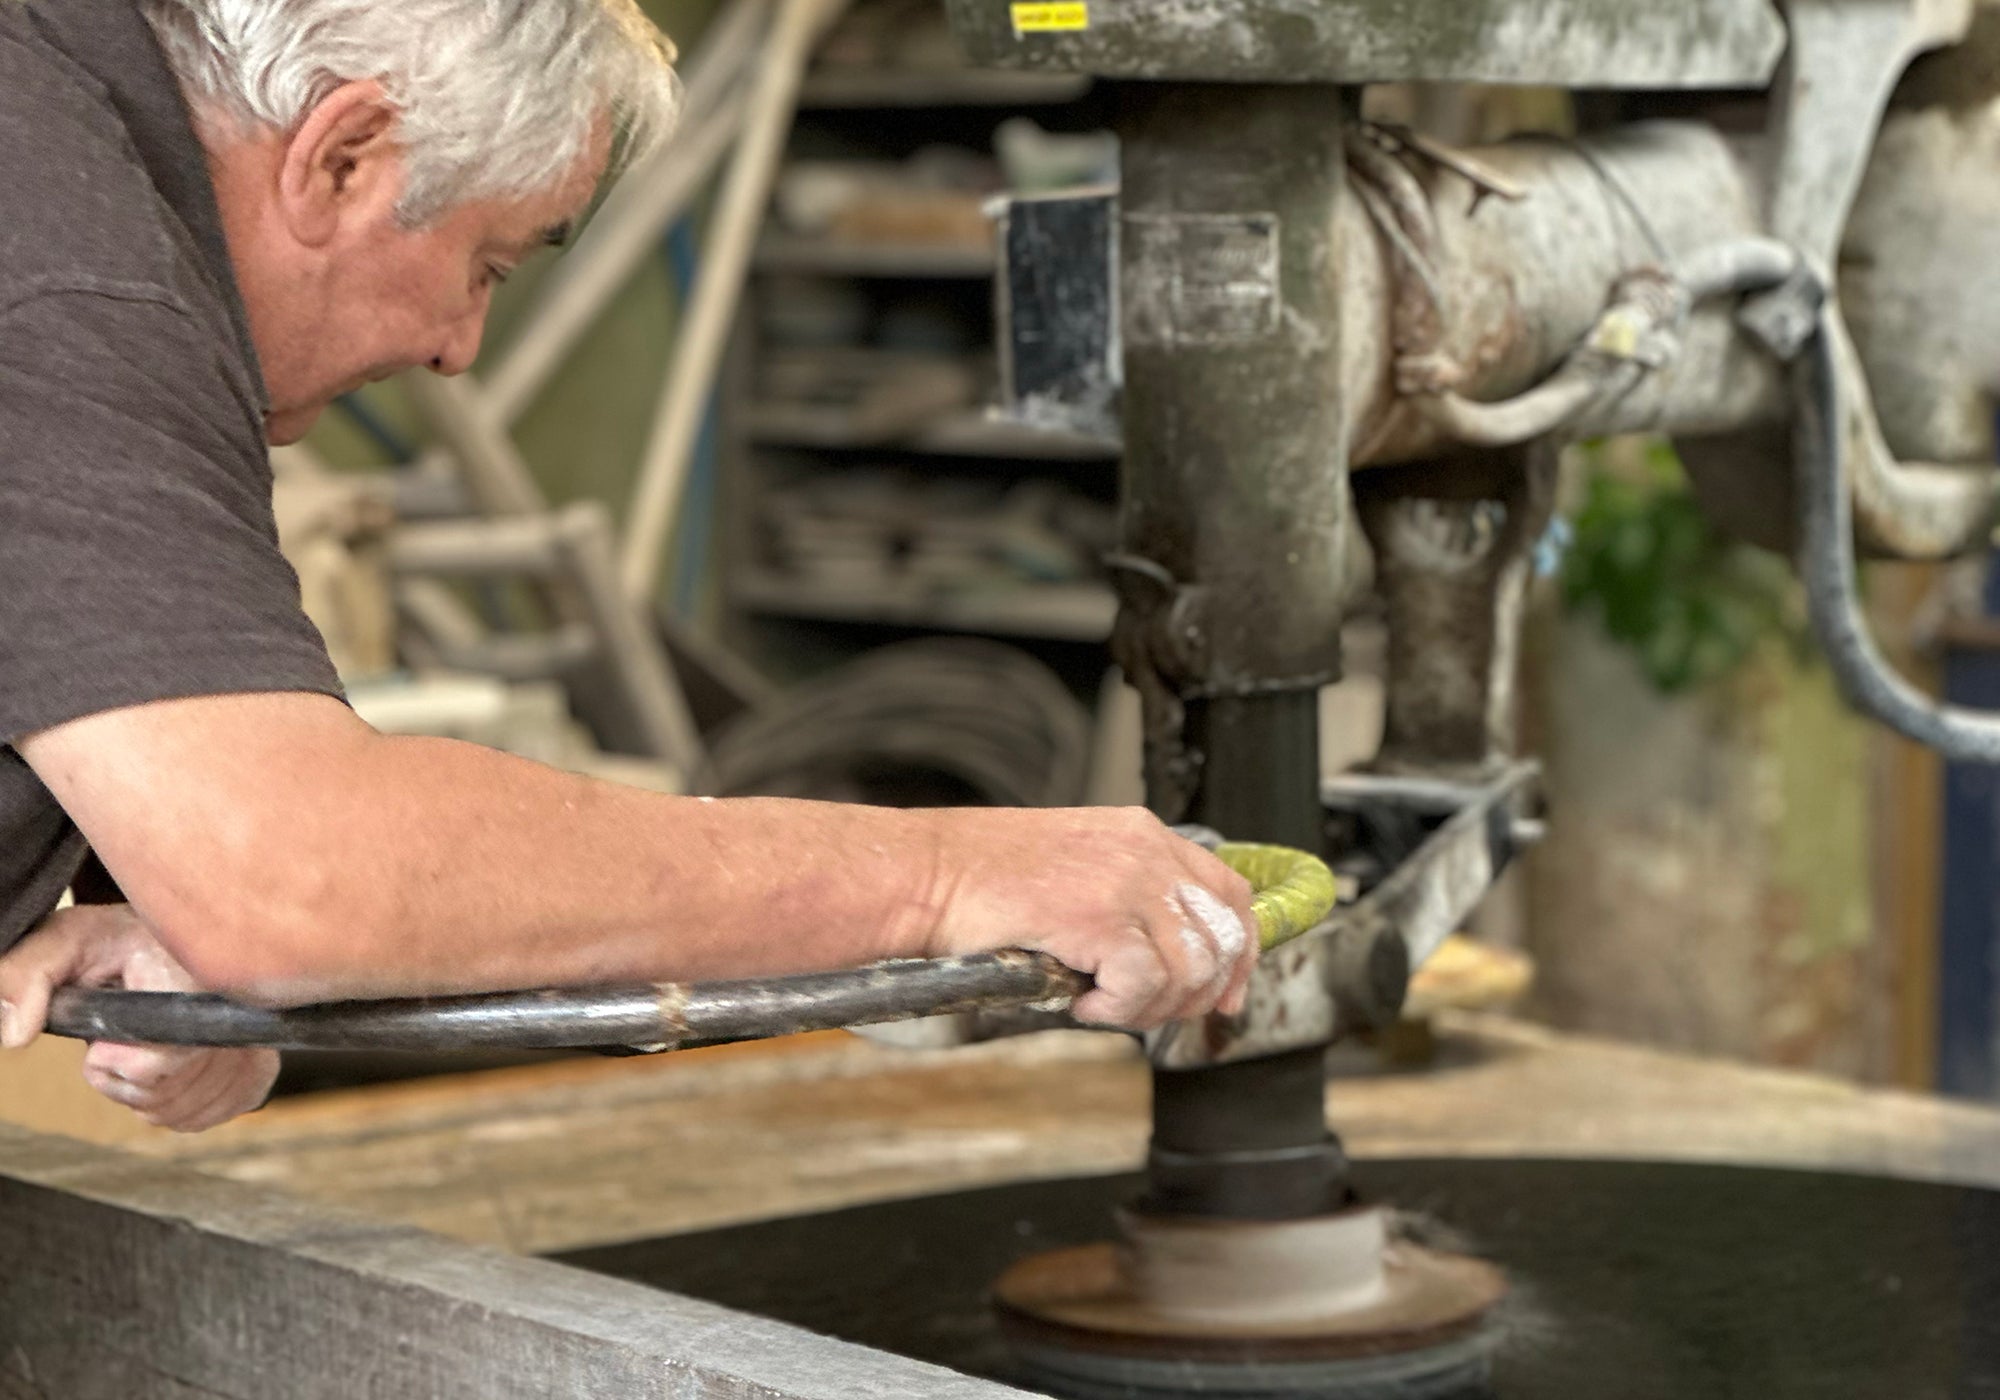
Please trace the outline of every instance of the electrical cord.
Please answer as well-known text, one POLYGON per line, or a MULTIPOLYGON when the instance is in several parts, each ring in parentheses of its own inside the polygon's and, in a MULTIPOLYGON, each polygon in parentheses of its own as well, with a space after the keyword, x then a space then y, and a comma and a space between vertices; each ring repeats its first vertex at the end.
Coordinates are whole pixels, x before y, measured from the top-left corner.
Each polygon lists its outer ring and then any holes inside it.
POLYGON ((1843 694, 1854 707, 1955 762, 2000 764, 2000 716, 1937 702, 1912 686, 1881 657, 1861 613, 1853 525, 1851 427, 1844 407, 1837 313, 1824 271, 1802 263, 1797 295, 1812 299, 1811 332, 1793 360, 1797 417, 1794 441, 1801 527, 1798 567, 1806 588, 1809 620, 1843 694))

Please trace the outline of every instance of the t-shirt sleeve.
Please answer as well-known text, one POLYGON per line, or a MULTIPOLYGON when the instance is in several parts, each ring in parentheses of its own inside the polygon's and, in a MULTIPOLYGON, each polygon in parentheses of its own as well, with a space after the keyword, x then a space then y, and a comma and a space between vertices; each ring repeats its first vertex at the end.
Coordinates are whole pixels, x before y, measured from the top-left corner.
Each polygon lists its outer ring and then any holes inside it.
POLYGON ((278 549, 268 458, 258 412, 196 321, 168 301, 93 292, 61 292, 39 296, 0 312, 0 744, 83 715, 164 699, 227 693, 301 690, 339 696, 341 688, 318 632, 302 611, 297 577, 278 549))

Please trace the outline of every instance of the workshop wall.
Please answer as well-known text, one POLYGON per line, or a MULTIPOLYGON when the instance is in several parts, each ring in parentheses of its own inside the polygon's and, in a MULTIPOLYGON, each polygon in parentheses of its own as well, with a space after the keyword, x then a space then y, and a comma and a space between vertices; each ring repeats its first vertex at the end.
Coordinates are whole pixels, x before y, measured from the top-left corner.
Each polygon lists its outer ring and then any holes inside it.
MULTIPOLYGON (((1565 589, 1549 589, 1531 626, 1526 655, 1527 749, 1543 754, 1552 819, 1549 838, 1527 864, 1525 938, 1539 969, 1534 1011, 1556 1025, 1681 1049, 1814 1069, 1880 1082, 1921 1073, 1901 1051, 1910 1009, 1897 995, 1908 942, 1897 922, 1898 891, 1920 873, 1895 867, 1881 840, 1895 809, 1879 799, 1894 785, 1897 754, 1842 704, 1826 668, 1791 626, 1797 590, 1776 560, 1722 540, 1668 541, 1681 562, 1577 586, 1591 570, 1591 506, 1583 506, 1565 589)), ((1673 512, 1675 475, 1629 528, 1655 537, 1613 538, 1607 552, 1634 561, 1685 522, 1673 512)), ((1627 459, 1597 470, 1660 481, 1659 467, 1627 459)))

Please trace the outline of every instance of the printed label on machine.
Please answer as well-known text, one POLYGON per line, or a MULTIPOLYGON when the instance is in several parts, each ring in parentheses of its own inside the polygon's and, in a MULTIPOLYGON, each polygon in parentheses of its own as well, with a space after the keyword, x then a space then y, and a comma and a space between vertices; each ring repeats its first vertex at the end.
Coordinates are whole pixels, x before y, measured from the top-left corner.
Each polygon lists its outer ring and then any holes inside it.
POLYGON ((1273 212, 1235 215, 1183 214, 1126 216, 1127 250, 1133 261, 1126 327, 1133 343, 1165 346, 1230 344, 1262 340, 1280 331, 1281 322, 1279 219, 1273 212))
POLYGON ((1011 7, 1013 27, 1016 35, 1039 32, 1064 32, 1087 30, 1090 26, 1088 5, 1080 0, 1071 0, 1067 3, 1014 3, 1011 7))

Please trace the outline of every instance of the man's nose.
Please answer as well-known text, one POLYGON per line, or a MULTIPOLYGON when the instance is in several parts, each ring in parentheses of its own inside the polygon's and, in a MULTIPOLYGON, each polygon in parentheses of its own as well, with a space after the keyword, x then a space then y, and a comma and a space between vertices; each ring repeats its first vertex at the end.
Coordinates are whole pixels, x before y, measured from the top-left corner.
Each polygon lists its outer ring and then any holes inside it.
POLYGON ((484 304, 458 322, 430 362, 430 368, 437 373, 448 376, 460 375, 470 370, 476 361, 482 340, 486 316, 486 308, 484 304))

